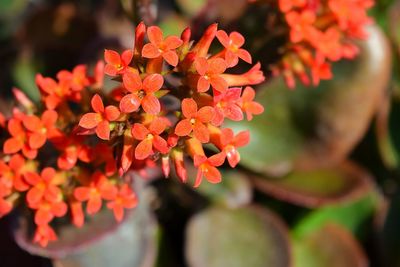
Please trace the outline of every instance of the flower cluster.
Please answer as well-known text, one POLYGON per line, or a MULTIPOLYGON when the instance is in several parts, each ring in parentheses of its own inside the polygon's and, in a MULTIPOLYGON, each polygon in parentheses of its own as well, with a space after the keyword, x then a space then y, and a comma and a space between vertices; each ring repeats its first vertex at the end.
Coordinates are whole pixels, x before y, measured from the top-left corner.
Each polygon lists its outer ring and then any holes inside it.
POLYGON ((25 205, 31 212, 37 228, 33 240, 43 246, 58 238, 51 224, 55 218, 69 216, 76 227, 84 225, 85 217, 99 212, 103 206, 113 211, 116 220, 122 221, 125 209, 136 207, 137 198, 132 188, 132 181, 124 174, 131 170, 144 170, 159 163, 165 176, 169 176, 171 169, 182 182, 187 182, 185 159, 190 158, 198 171, 194 186, 199 186, 204 176, 209 182, 216 183, 222 179, 218 168, 226 161, 234 168, 241 158, 237 149, 249 143, 249 132, 245 131, 235 134, 231 129, 220 127, 226 118, 237 121, 262 113, 264 108, 254 100, 255 90, 249 86, 263 82, 264 78, 258 63, 243 74, 228 74, 227 70, 237 65, 240 58, 248 63, 252 62, 250 54, 241 47, 244 43, 244 37, 235 31, 229 34, 218 29, 216 24, 211 25, 197 43, 190 40, 191 34, 190 28, 183 31, 181 37, 173 36, 164 37, 162 31, 156 26, 147 27, 141 22, 135 30, 135 45, 121 54, 112 50, 104 50, 105 62, 98 62, 92 74, 88 73, 87 66, 79 65, 71 71, 60 71, 55 79, 37 75, 36 82, 41 94, 41 106, 33 103, 20 91, 15 88, 14 93, 19 105, 14 108, 10 116, 0 115, 3 150, 0 161, 0 217, 6 215, 19 204, 25 205), (108 75, 116 85, 107 92, 102 91, 104 74, 108 75), (213 42, 221 44, 221 49, 212 55, 209 50, 213 42))
POLYGON ((371 23, 372 19, 367 14, 367 10, 373 6, 374 0, 278 0, 279 10, 284 14, 284 19, 289 27, 288 34, 289 42, 284 49, 284 55, 281 61, 273 67, 274 74, 283 74, 287 84, 292 89, 295 85, 295 77, 299 78, 301 82, 307 85, 318 85, 321 80, 332 79, 331 67, 331 63, 344 58, 351 59, 355 57, 359 51, 358 47, 354 44, 354 40, 362 39, 366 38, 367 34, 365 30, 365 26, 371 23))

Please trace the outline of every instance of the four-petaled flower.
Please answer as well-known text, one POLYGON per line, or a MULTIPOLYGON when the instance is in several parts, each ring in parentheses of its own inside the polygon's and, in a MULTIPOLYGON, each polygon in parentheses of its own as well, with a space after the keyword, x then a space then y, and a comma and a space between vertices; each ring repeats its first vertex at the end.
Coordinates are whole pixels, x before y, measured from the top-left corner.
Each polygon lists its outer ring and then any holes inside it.
POLYGON ((154 148, 163 154, 167 153, 169 149, 168 148, 167 141, 159 135, 165 131, 166 125, 163 119, 159 118, 155 118, 147 128, 143 124, 135 123, 132 129, 132 136, 136 139, 142 141, 135 147, 135 158, 141 160, 146 158, 151 155, 154 148))
POLYGON ((90 130, 94 129, 98 137, 104 140, 109 140, 110 136, 110 122, 116 121, 120 117, 120 112, 117 107, 110 105, 104 108, 103 102, 100 96, 97 94, 93 96, 91 102, 91 106, 95 112, 86 114, 80 119, 79 126, 86 129, 90 129, 90 130))
POLYGON ((154 93, 158 91, 162 86, 164 81, 163 77, 159 74, 151 74, 146 77, 143 81, 139 75, 135 73, 127 73, 123 78, 123 82, 124 86, 130 93, 126 95, 121 99, 120 104, 120 110, 124 113, 130 113, 138 110, 141 104, 144 111, 150 114, 157 114, 160 112, 161 108, 160 102, 154 93))
POLYGON ((228 118, 234 121, 241 121, 243 118, 243 113, 238 103, 240 100, 242 89, 237 87, 231 88, 222 93, 216 93, 214 96, 214 101, 215 115, 212 121, 213 125, 219 126, 224 122, 224 118, 228 118))
POLYGON ((43 224, 45 225, 39 225, 36 229, 33 240, 33 242, 38 243, 43 247, 46 247, 50 241, 55 241, 57 240, 57 236, 53 229, 47 224, 43 224))
POLYGON ((79 202, 87 201, 87 205, 86 209, 88 214, 94 214, 98 212, 101 208, 102 204, 102 199, 109 200, 114 200, 117 193, 117 189, 103 173, 97 171, 92 175, 90 184, 87 186, 83 186, 77 187, 74 191, 74 196, 79 202))
POLYGON ((306 10, 300 13, 296 11, 291 11, 286 14, 286 19, 291 28, 290 33, 290 40, 295 43, 302 41, 304 39, 312 40, 314 35, 315 29, 313 25, 316 19, 315 13, 309 10, 306 10))
POLYGON ((87 77, 86 72, 86 68, 88 68, 84 65, 78 65, 70 72, 66 70, 62 70, 57 74, 57 78, 61 81, 65 81, 70 83, 70 86, 72 90, 76 91, 80 91, 90 84, 89 78, 87 77))
POLYGON ((225 54, 225 58, 227 67, 232 67, 237 65, 239 58, 250 64, 252 63, 252 59, 250 53, 246 50, 240 47, 244 46, 245 41, 244 37, 240 33, 236 32, 232 32, 228 35, 225 31, 219 30, 216 35, 216 36, 221 43, 226 49, 225 54))
POLYGON ((137 199, 135 194, 128 184, 123 184, 120 188, 114 200, 113 200, 106 204, 108 208, 113 210, 114 216, 118 222, 122 221, 124 214, 124 209, 130 209, 134 208, 137 204, 137 199))
POLYGON ((225 154, 223 153, 219 153, 207 158, 206 156, 202 155, 194 155, 194 164, 198 169, 195 182, 193 187, 198 187, 201 183, 203 176, 211 183, 217 183, 221 182, 221 174, 217 168, 215 167, 221 166, 224 162, 225 158, 225 154))
POLYGON ((221 76, 225 71, 227 66, 225 60, 220 58, 215 58, 207 59, 203 57, 198 57, 194 64, 197 72, 200 76, 197 83, 197 88, 198 92, 206 92, 210 89, 210 85, 216 90, 220 92, 224 92, 228 87, 228 83, 221 76))
POLYGON ((23 175, 25 180, 31 187, 27 193, 26 198, 27 202, 31 207, 44 200, 53 203, 59 201, 62 197, 62 191, 58 186, 64 182, 65 177, 61 175, 57 175, 56 170, 50 167, 47 167, 42 170, 40 175, 35 172, 27 172, 23 175))
POLYGON ((192 98, 187 98, 182 101, 182 113, 185 118, 177 123, 175 130, 175 134, 179 136, 187 136, 193 131, 194 136, 203 143, 207 143, 209 140, 209 132, 206 125, 208 123, 213 119, 215 113, 213 108, 209 106, 204 106, 198 110, 197 104, 192 98))
POLYGON ((150 59, 162 57, 169 64, 175 67, 178 63, 178 56, 175 49, 181 46, 183 42, 181 39, 175 36, 169 36, 164 39, 163 34, 160 28, 156 26, 152 26, 148 28, 147 33, 150 43, 143 46, 142 52, 142 56, 146 58, 152 58, 150 59))
POLYGON ((8 123, 7 127, 9 134, 12 136, 4 142, 3 149, 4 154, 13 154, 17 152, 22 150, 23 155, 30 159, 36 158, 37 154, 37 150, 30 147, 27 141, 28 137, 27 138, 27 133, 22 125, 22 121, 18 118, 11 118, 8 123))
POLYGON ((29 131, 28 138, 29 147, 33 149, 37 149, 41 147, 45 144, 46 140, 58 135, 58 131, 55 125, 58 117, 57 113, 53 110, 46 110, 40 118, 34 115, 28 115, 24 117, 23 123, 24 127, 29 131))
POLYGON ((221 131, 219 147, 226 156, 228 160, 229 165, 233 168, 239 163, 240 159, 240 155, 238 151, 237 152, 237 148, 245 146, 249 143, 250 138, 249 131, 244 131, 240 132, 236 135, 234 135, 233 130, 229 128, 226 128, 221 131))
POLYGON ((264 112, 264 108, 262 105, 257 102, 253 101, 255 97, 255 93, 254 89, 248 86, 243 92, 240 103, 241 109, 245 112, 247 116, 247 120, 252 120, 253 116, 254 115, 258 115, 264 112))
POLYGON ((106 64, 104 68, 104 72, 108 75, 113 76, 124 74, 129 71, 129 64, 131 63, 133 56, 133 51, 131 50, 125 50, 121 55, 117 52, 112 50, 108 50, 106 49, 104 53, 104 58, 106 62, 106 64))

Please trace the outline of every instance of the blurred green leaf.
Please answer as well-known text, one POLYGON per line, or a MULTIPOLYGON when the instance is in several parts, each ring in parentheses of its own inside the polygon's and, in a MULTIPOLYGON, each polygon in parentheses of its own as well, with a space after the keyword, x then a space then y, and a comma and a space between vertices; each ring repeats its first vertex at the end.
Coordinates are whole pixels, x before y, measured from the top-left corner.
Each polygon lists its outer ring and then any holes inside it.
POLYGON ((291 258, 286 228, 276 216, 267 210, 260 208, 251 208, 229 209, 217 207, 212 207, 194 216, 190 221, 186 233, 186 257, 190 267, 219 267, 223 266, 236 267, 263 267, 267 266, 282 267, 286 267, 290 265, 291 258))

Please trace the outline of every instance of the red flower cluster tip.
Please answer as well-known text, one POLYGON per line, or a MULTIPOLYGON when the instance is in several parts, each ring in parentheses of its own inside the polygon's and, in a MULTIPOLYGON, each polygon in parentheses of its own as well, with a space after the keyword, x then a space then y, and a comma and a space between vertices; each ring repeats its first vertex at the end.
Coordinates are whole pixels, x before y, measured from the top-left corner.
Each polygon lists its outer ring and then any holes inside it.
POLYGON ((137 204, 137 198, 128 179, 122 177, 130 170, 139 171, 142 175, 147 167, 155 167, 159 162, 165 176, 169 176, 172 167, 180 180, 184 182, 188 180, 184 157, 190 158, 198 173, 193 185, 199 186, 204 176, 211 183, 221 182, 221 175, 218 169, 226 160, 232 168, 241 161, 238 149, 249 142, 249 132, 245 131, 235 134, 230 128, 221 128, 225 119, 236 121, 248 119, 263 112, 263 107, 254 101, 255 91, 251 86, 262 82, 264 78, 258 63, 242 74, 226 73, 229 69, 236 66, 240 60, 251 63, 251 56, 243 47, 244 37, 236 32, 230 34, 218 29, 216 24, 211 25, 197 43, 190 42, 191 30, 186 28, 181 37, 164 35, 157 26, 147 27, 142 22, 136 27, 135 46, 121 53, 111 50, 104 50, 105 63, 99 62, 91 75, 87 71, 87 66, 79 65, 71 72, 64 70, 59 72, 56 80, 38 75, 35 81, 41 93, 42 108, 38 108, 18 89, 13 90, 19 103, 10 117, 1 116, 0 126, 4 128, 2 157, 0 161, 0 216, 4 216, 20 203, 31 211, 37 228, 33 240, 43 246, 58 238, 51 223, 59 217, 70 216, 72 223, 80 228, 85 222, 85 216, 90 216, 105 208, 111 209, 117 221, 123 220, 125 209, 133 209, 137 204), (104 73, 112 77, 116 84, 107 94, 99 90, 103 85, 104 73), (213 42, 220 45, 220 50, 213 53, 209 50, 213 42), (215 147, 213 156, 204 149, 205 145, 215 147))
POLYGON ((366 25, 371 24, 372 20, 367 14, 367 10, 373 6, 374 0, 278 0, 279 10, 284 14, 284 19, 287 23, 289 36, 288 37, 289 41, 285 48, 284 56, 280 63, 274 66, 273 70, 275 74, 282 74, 286 81, 287 85, 291 88, 295 87, 295 77, 299 78, 301 82, 307 85, 318 85, 321 80, 332 79, 331 63, 339 60, 343 58, 351 59, 355 57, 359 51, 358 47, 354 44, 354 40, 363 39, 367 36, 365 29, 366 25))

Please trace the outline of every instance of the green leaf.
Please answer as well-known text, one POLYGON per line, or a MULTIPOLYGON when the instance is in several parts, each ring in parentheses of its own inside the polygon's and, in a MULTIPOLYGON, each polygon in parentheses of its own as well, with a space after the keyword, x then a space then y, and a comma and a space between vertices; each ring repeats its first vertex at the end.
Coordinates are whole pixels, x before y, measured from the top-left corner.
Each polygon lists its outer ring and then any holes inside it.
POLYGON ((187 261, 190 267, 219 267, 223 266, 236 267, 263 267, 267 266, 282 267, 286 267, 290 265, 291 258, 286 228, 276 216, 269 211, 262 208, 251 208, 229 209, 218 207, 212 207, 193 217, 189 222, 186 232, 186 255, 187 261))

